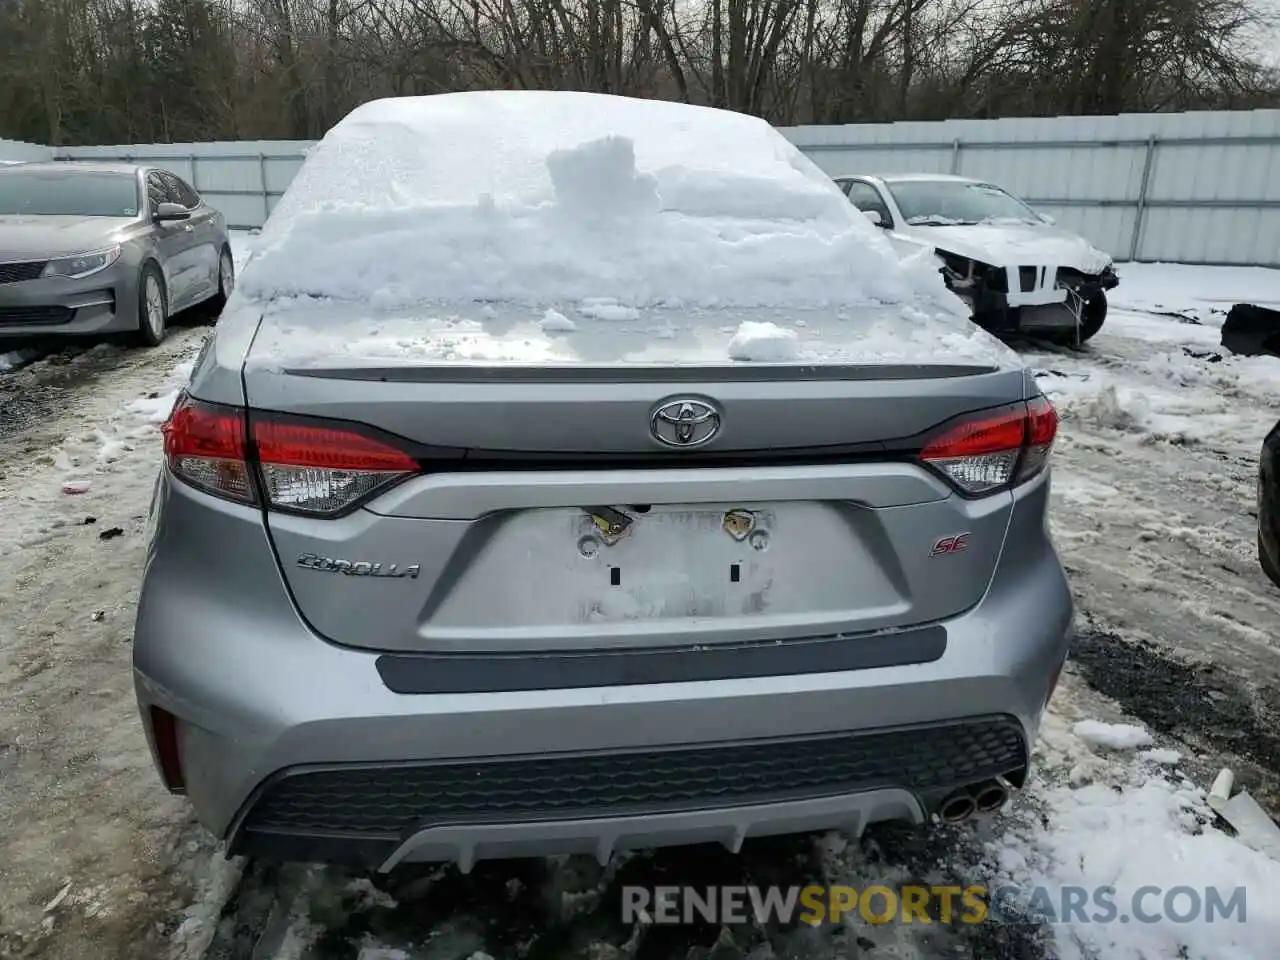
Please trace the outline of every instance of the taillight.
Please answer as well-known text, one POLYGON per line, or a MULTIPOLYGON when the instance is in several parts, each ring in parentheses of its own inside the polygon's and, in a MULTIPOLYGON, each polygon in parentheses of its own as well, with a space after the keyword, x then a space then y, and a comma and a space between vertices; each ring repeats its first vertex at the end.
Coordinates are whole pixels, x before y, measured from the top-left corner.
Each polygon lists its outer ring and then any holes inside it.
POLYGON ((246 455, 244 410, 238 408, 196 401, 183 393, 162 428, 166 461, 171 472, 190 485, 213 495, 244 503, 254 503, 256 499, 246 455))
POLYGON ((268 508, 316 516, 333 516, 346 511, 378 491, 418 471, 418 462, 408 453, 363 426, 254 411, 248 413, 248 436, 244 409, 197 401, 183 394, 163 427, 166 461, 173 475, 194 487, 223 498, 249 504, 263 502, 268 508))
POLYGON ((920 455, 923 460, 946 475, 960 490, 969 495, 985 494, 1031 478, 1046 467, 1057 427, 1057 415, 1051 403, 1041 395, 1030 401, 968 418, 950 427, 926 445, 920 455))
POLYGON ((279 509, 319 516, 339 513, 377 491, 418 471, 418 464, 409 454, 354 427, 288 419, 276 419, 253 411, 250 416, 252 434, 261 471, 266 504, 279 509))
POLYGON ((1031 478, 1046 466, 1056 434, 1058 419, 1055 408, 1045 396, 1038 396, 1027 402, 1028 412, 1027 446, 1018 469, 1018 482, 1031 478))

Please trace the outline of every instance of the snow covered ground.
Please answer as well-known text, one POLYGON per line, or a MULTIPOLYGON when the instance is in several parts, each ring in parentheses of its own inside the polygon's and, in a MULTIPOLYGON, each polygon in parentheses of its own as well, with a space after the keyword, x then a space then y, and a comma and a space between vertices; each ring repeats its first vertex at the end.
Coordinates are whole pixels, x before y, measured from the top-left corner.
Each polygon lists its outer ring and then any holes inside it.
POLYGON ((1043 726, 1033 782, 998 819, 925 837, 897 828, 872 829, 858 842, 835 836, 749 843, 740 859, 705 851, 667 851, 619 859, 606 870, 574 860, 482 865, 467 879, 448 869, 425 870, 384 892, 342 871, 223 862, 180 802, 162 794, 136 723, 128 666, 133 605, 145 548, 145 518, 158 452, 158 426, 206 331, 181 328, 156 352, 95 349, 58 364, 43 359, 8 374, 40 401, 14 430, 0 430, 0 609, 0 680, 8 694, 0 707, 0 952, 58 958, 125 957, 406 960, 476 956, 637 956, 613 898, 620 875, 633 883, 1011 883, 1021 888, 1112 887, 1122 914, 1142 886, 1247 889, 1247 921, 1067 922, 1007 926, 869 925, 858 918, 816 931, 745 928, 684 934, 668 943, 648 933, 650 956, 705 956, 719 936, 718 957, 931 957, 943 955, 1087 958, 1267 958, 1280 940, 1280 864, 1251 849, 1213 819, 1204 795, 1224 764, 1274 813, 1280 812, 1280 650, 1274 641, 1280 596, 1257 569, 1251 515, 1258 443, 1280 412, 1280 360, 1229 357, 1216 345, 1223 314, 1238 299, 1280 304, 1280 271, 1124 265, 1107 326, 1083 351, 1020 347, 1063 416, 1055 460, 1053 527, 1080 606, 1081 640, 1043 726), (58 402, 39 400, 53 383, 58 402))

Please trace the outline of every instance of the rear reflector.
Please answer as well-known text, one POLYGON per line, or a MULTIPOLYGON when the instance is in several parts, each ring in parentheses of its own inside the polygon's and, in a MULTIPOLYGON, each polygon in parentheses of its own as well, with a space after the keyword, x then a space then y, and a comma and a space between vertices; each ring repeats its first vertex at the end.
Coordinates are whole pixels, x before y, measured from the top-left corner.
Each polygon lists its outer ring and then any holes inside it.
POLYGON ((1056 431, 1057 415, 1051 403, 1041 395, 1030 401, 965 419, 946 428, 942 434, 929 442, 921 452, 921 459, 942 472, 962 492, 969 495, 979 495, 991 492, 1031 478, 1046 467, 1056 431))
POLYGON ((335 516, 353 507, 382 488, 419 471, 418 463, 411 455, 363 426, 252 411, 247 415, 243 409, 202 402, 182 394, 164 427, 166 461, 174 476, 203 491, 250 505, 261 500, 270 508, 316 516, 335 516))
POLYGON ((172 794, 185 794, 185 780, 181 765, 177 721, 174 715, 154 705, 149 710, 157 763, 165 786, 172 794))

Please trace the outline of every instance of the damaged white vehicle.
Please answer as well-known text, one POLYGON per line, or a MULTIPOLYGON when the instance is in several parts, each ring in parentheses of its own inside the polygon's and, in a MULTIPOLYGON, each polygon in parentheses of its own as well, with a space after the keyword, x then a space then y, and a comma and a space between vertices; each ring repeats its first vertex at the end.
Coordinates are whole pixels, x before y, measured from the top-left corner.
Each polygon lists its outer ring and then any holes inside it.
POLYGON ((941 260, 941 270, 949 287, 969 305, 975 322, 997 334, 1023 333, 1047 336, 1079 344, 1097 334, 1107 315, 1106 291, 1119 284, 1111 257, 998 186, 978 180, 939 174, 896 174, 835 178, 838 185, 867 218, 885 230, 894 246, 903 254, 931 247, 941 260))

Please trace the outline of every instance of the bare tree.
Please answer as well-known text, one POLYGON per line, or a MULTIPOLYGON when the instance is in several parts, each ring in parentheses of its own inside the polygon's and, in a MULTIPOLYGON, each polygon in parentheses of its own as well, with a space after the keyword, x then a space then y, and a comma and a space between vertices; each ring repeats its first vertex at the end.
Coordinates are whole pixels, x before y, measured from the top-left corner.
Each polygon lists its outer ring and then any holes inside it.
POLYGON ((372 98, 486 88, 576 89, 687 101, 753 113, 780 124, 1268 106, 1280 104, 1280 75, 1260 63, 1250 42, 1270 26, 1254 0, 0 0, 0 135, 53 143, 272 137, 315 138, 356 105, 372 98))

